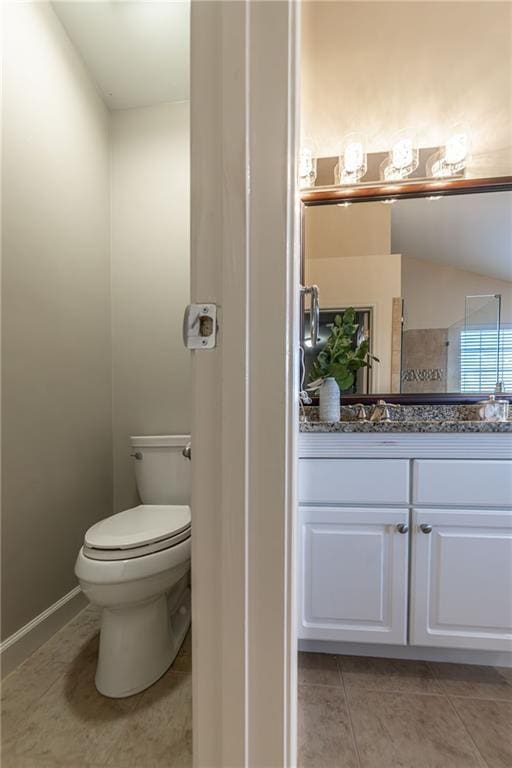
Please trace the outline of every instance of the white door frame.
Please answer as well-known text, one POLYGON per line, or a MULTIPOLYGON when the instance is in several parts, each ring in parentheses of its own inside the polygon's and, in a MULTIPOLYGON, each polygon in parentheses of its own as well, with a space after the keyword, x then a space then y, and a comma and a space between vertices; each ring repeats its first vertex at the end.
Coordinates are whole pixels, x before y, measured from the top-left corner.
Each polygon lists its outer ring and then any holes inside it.
POLYGON ((294 191, 297 112, 298 5, 293 0, 224 2, 192 0, 191 109, 192 302, 216 302, 219 308, 219 338, 216 350, 193 352, 192 498, 193 524, 192 570, 194 759, 195 768, 270 768, 296 765, 296 643, 293 574, 293 521, 295 505, 296 436, 298 425, 296 355, 298 332, 298 207, 294 191))

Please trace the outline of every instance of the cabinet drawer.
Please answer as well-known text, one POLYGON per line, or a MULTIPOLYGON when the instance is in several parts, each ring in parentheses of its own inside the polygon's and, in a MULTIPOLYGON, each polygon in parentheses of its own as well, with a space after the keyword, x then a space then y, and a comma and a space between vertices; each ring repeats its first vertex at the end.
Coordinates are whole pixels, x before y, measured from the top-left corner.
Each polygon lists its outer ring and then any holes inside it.
POLYGON ((449 504, 492 507, 497 506, 512 506, 512 461, 502 460, 416 460, 414 464, 413 503, 439 505, 449 504))
POLYGON ((299 463, 299 501, 303 503, 325 503, 348 504, 358 503, 379 504, 407 504, 409 500, 409 464, 408 460, 364 459, 325 459, 301 459, 299 463))

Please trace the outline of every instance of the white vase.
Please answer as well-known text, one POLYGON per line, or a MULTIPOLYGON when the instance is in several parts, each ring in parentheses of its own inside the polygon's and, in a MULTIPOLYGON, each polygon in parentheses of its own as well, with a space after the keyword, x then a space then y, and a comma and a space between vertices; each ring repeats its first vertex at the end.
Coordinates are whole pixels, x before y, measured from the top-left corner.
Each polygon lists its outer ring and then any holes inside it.
POLYGON ((319 390, 319 415, 320 421, 332 422, 336 422, 340 420, 340 389, 334 377, 328 377, 323 382, 319 390))

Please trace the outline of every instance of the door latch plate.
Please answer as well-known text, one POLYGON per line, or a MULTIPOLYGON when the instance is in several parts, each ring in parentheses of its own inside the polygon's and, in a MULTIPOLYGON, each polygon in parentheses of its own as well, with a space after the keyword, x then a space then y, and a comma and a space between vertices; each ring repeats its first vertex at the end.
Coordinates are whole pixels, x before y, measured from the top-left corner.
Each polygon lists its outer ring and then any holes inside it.
POLYGON ((216 304, 206 303, 200 304, 189 304, 185 310, 183 322, 183 337, 184 345, 189 349, 211 349, 216 346, 217 326, 217 308, 216 304))

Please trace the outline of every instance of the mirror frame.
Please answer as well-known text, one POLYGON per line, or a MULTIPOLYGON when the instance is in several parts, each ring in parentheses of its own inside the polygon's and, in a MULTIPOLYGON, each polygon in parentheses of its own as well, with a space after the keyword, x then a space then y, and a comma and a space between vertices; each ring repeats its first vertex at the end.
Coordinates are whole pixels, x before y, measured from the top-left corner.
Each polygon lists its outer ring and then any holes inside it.
MULTIPOLYGON (((345 202, 366 202, 384 200, 391 198, 402 199, 428 197, 434 195, 441 196, 512 191, 512 176, 468 179, 462 178, 437 180, 425 179, 410 182, 361 184, 348 188, 337 186, 316 187, 299 190, 301 209, 301 245, 300 250, 301 268, 300 273, 302 286, 304 284, 305 268, 305 211, 306 207, 345 202)), ((342 395, 343 403, 348 405, 358 403, 371 404, 382 398, 389 404, 473 404, 486 397, 489 393, 409 393, 405 394, 391 393, 380 393, 369 395, 342 395)), ((512 401, 512 392, 500 393, 500 398, 512 401)), ((318 397, 313 397, 313 404, 318 404, 318 397)))

